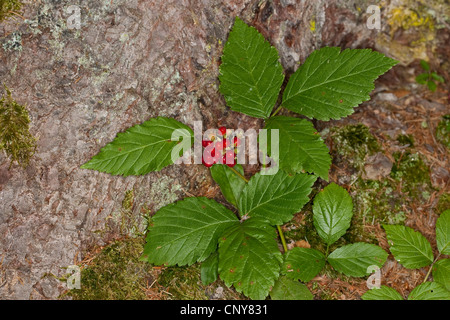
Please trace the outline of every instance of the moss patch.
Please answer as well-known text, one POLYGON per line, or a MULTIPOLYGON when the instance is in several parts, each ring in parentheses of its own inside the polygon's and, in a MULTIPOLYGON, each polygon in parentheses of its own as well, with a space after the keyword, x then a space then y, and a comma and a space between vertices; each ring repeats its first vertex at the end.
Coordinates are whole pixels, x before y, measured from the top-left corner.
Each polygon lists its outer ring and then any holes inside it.
POLYGON ((367 155, 371 155, 381 150, 380 146, 377 140, 370 132, 369 128, 362 124, 357 124, 355 125, 349 125, 342 127, 335 127, 331 129, 331 137, 337 154, 356 169, 360 169, 364 166, 364 162, 367 155))
POLYGON ((127 300, 146 299, 145 288, 146 288, 152 273, 152 266, 145 262, 138 260, 143 250, 144 239, 140 238, 130 239, 116 241, 106 247, 86 266, 82 266, 81 277, 81 288, 69 291, 67 295, 77 300, 127 300))
POLYGON ((232 288, 228 288, 220 279, 211 284, 206 286, 201 281, 201 263, 196 263, 191 266, 187 266, 179 267, 177 266, 165 268, 163 272, 158 278, 158 282, 169 294, 168 299, 183 300, 199 300, 222 299, 230 300, 243 299, 247 299, 246 297, 238 293, 232 288))
POLYGON ((20 1, 16 0, 0 0, 0 22, 8 17, 15 15, 14 14, 15 11, 16 13, 21 10, 22 4, 20 1))
POLYGON ((445 146, 450 149, 450 114, 446 114, 448 115, 443 116, 442 120, 439 123, 436 130, 436 136, 437 140, 443 144, 445 146))
POLYGON ((21 165, 22 167, 26 167, 36 148, 36 139, 29 133, 29 125, 30 121, 28 112, 25 106, 19 104, 12 98, 11 91, 5 86, 6 95, 3 95, 0 101, 0 150, 4 150, 7 155, 10 159, 12 165, 14 161, 21 165))

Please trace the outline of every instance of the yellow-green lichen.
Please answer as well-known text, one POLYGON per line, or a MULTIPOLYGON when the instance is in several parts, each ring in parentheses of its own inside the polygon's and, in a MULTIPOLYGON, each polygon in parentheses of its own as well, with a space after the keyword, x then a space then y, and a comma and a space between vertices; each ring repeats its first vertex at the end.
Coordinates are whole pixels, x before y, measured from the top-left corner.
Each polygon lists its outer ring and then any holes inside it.
POLYGON ((402 0, 404 1, 392 2, 387 6, 384 2, 382 5, 385 9, 385 14, 389 32, 378 33, 376 41, 377 46, 384 48, 391 55, 405 64, 408 64, 416 59, 422 59, 427 60, 427 50, 434 51, 435 45, 434 41, 436 37, 436 20, 433 13, 438 6, 433 3, 424 3, 408 0, 402 0), (399 35, 403 41, 396 41, 399 35))
POLYGON ((23 167, 27 166, 36 149, 36 139, 29 131, 30 118, 26 107, 16 102, 12 97, 11 91, 5 86, 6 95, 5 93, 0 100, 0 150, 3 150, 10 159, 11 165, 16 162, 23 167))

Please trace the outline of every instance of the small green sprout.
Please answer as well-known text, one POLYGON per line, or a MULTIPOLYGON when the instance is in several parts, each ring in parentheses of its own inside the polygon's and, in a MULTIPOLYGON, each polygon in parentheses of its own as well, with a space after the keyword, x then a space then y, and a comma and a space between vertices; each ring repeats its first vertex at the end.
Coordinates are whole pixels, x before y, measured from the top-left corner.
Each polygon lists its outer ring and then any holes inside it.
POLYGON ((430 91, 435 92, 437 88, 437 84, 435 81, 442 83, 444 83, 444 78, 433 71, 431 71, 430 65, 424 60, 420 60, 420 64, 422 68, 425 72, 424 72, 420 74, 416 77, 416 82, 423 85, 427 85, 430 91))

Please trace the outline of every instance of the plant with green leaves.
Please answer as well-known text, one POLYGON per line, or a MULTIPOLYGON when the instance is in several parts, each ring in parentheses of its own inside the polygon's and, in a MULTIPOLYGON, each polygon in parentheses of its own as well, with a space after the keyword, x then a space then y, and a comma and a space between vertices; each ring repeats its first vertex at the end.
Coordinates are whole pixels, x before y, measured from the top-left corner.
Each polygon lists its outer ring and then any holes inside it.
POLYGON ((430 65, 424 60, 420 60, 420 64, 424 72, 416 76, 416 81, 418 84, 427 85, 428 89, 433 92, 435 92, 437 88, 437 83, 444 83, 445 81, 443 77, 439 75, 434 71, 431 71, 430 65))
MULTIPOLYGON (((327 47, 314 51, 290 78, 283 92, 282 87, 285 78, 277 50, 253 27, 237 18, 225 44, 220 67, 220 91, 231 109, 249 116, 264 119, 269 141, 277 130, 279 134, 279 159, 269 167, 281 170, 259 172, 247 179, 241 163, 224 161, 225 156, 235 157, 239 139, 230 140, 225 127, 219 128, 220 134, 202 142, 204 148, 203 161, 228 202, 235 207, 231 210, 214 200, 203 197, 189 197, 161 208, 152 218, 148 230, 142 259, 157 265, 190 265, 197 262, 202 262, 202 281, 209 283, 220 277, 225 283, 253 299, 265 299, 270 293, 271 299, 312 299, 312 295, 306 286, 297 280, 308 281, 321 270, 326 260, 339 271, 352 276, 366 276, 368 265, 382 265, 387 254, 377 246, 363 243, 352 244, 324 254, 316 250, 288 250, 281 226, 291 220, 309 200, 313 185, 318 178, 328 181, 331 158, 327 147, 310 120, 314 119, 326 121, 346 117, 361 103, 368 100, 376 79, 398 62, 370 49, 345 49, 327 47), (288 272, 286 262, 306 266, 306 270, 288 272), (304 117, 277 115, 283 108, 304 117), (282 243, 284 254, 279 250, 278 240, 282 243)), ((171 139, 174 129, 184 129, 191 147, 193 132, 190 127, 170 118, 157 116, 120 134, 82 167, 123 176, 145 174, 151 171, 158 171, 174 162, 171 156, 179 142, 171 139)), ((350 195, 333 183, 315 198, 315 226, 327 245, 332 244, 344 234, 350 223, 352 210, 350 195)), ((274 156, 269 143, 263 153, 269 157, 274 156)))
MULTIPOLYGON (((408 300, 450 300, 450 259, 438 259, 443 255, 450 255, 450 210, 445 210, 439 217, 436 222, 436 238, 438 254, 434 259, 431 245, 425 237, 419 232, 409 227, 398 225, 384 225, 391 252, 396 260, 403 266, 408 269, 415 269, 430 266, 423 282, 411 291, 408 296, 408 300), (434 281, 430 282, 428 279, 431 273, 434 281)), ((394 289, 383 285, 379 288, 374 288, 366 292, 361 298, 365 300, 403 300, 403 297, 394 289)))

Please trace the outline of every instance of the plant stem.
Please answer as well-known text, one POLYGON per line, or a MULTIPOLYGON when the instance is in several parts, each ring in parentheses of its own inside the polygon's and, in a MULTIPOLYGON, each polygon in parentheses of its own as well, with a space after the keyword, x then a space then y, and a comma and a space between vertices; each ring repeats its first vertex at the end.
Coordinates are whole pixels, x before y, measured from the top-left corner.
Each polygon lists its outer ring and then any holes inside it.
POLYGON ((435 260, 432 263, 429 270, 428 271, 425 278, 423 282, 424 283, 426 282, 428 278, 431 273, 433 267, 435 263, 438 259, 440 257, 441 253, 439 253, 435 260))
POLYGON ((280 225, 277 225, 277 229, 282 243, 285 254, 288 251, 285 238, 280 225))
POLYGON ((329 245, 328 243, 327 245, 325 255, 326 259, 328 257, 329 245))
POLYGON ((232 167, 230 167, 231 170, 242 179, 243 179, 247 184, 249 180, 247 179, 240 173, 235 169, 232 167))
POLYGON ((270 118, 274 116, 282 109, 282 105, 280 105, 272 114, 270 117, 270 118))

